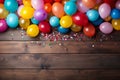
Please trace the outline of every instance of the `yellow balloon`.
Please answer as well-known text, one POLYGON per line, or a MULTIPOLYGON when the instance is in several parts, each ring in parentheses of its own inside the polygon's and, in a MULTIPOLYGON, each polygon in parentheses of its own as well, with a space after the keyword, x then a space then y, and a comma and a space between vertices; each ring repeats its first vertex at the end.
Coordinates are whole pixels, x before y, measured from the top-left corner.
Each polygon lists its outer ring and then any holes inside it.
POLYGON ((25 6, 31 6, 31 0, 23 0, 24 7, 25 6))
POLYGON ((107 21, 106 22, 112 21, 110 20, 112 19, 111 16, 109 16, 103 20, 107 21))
POLYGON ((30 20, 28 19, 21 18, 20 17, 19 24, 21 28, 26 30, 27 28, 30 24, 30 20))
POLYGON ((74 23, 71 27, 71 30, 74 32, 80 32, 82 30, 82 26, 79 26, 75 24, 74 23))
POLYGON ((71 16, 65 15, 67 16, 63 16, 60 21, 60 25, 64 28, 70 28, 73 22, 71 16))
POLYGON ((112 25, 115 30, 120 30, 120 19, 113 19, 112 21, 112 25))
POLYGON ((27 31, 27 35, 31 37, 36 37, 39 33, 39 29, 37 25, 33 24, 29 26, 28 25, 27 31))
POLYGON ((21 9, 20 13, 21 17, 25 19, 29 19, 33 17, 34 13, 34 9, 31 7, 25 6, 21 9))
POLYGON ((0 4, 0 19, 5 19, 9 13, 6 9, 5 9, 3 4, 0 4))

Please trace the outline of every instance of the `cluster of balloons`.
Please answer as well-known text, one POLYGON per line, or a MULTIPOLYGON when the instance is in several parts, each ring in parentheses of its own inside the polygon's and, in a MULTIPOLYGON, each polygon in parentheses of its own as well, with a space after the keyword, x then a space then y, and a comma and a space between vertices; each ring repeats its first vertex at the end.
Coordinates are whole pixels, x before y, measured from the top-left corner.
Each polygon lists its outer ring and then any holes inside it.
POLYGON ((17 28, 19 25, 22 29, 26 30, 27 35, 28 35, 31 37, 36 37, 40 32, 44 33, 48 33, 52 32, 52 28, 56 28, 60 33, 65 34, 71 31, 75 32, 79 32, 82 30, 85 35, 89 37, 93 37, 95 35, 96 31, 96 27, 99 27, 99 29, 102 33, 106 34, 110 34, 113 30, 120 30, 120 0, 0 0, 0 32, 5 32, 8 28, 17 28))

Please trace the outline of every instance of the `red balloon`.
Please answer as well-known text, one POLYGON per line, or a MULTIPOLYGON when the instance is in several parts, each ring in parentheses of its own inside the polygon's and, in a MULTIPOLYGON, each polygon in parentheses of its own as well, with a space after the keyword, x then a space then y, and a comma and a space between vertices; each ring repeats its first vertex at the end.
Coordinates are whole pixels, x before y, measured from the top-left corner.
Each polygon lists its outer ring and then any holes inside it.
POLYGON ((86 26, 84 25, 88 24, 88 18, 84 13, 79 12, 75 13, 72 17, 73 21, 76 25, 82 26, 86 26))
POLYGON ((45 3, 53 3, 55 1, 53 0, 44 0, 45 3))
POLYGON ((113 9, 115 6, 115 4, 117 0, 104 0, 105 3, 108 3, 113 9))
POLYGON ((59 2, 62 0, 55 0, 53 1, 59 2))
POLYGON ((50 33, 51 32, 51 28, 50 24, 46 21, 43 21, 39 23, 39 30, 44 33, 50 33))
POLYGON ((93 37, 94 36, 96 31, 94 26, 91 24, 86 24, 88 25, 84 26, 83 31, 85 35, 89 37, 93 37))
POLYGON ((0 3, 4 3, 4 0, 0 0, 0 3))

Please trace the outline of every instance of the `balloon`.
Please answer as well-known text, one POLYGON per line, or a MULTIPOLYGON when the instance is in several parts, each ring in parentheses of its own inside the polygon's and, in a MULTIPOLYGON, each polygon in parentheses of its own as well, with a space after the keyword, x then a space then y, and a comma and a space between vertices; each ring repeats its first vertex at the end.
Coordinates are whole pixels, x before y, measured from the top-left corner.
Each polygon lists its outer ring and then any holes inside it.
POLYGON ((92 22, 92 23, 94 26, 98 26, 102 23, 103 23, 104 20, 102 18, 98 18, 97 20, 92 22))
POLYGON ((120 10, 120 0, 117 0, 115 7, 120 10))
POLYGON ((0 19, 5 19, 9 13, 6 9, 5 9, 3 4, 0 4, 0 19))
POLYGON ((50 33, 51 31, 51 27, 49 23, 45 21, 43 21, 39 23, 39 30, 44 33, 50 33))
POLYGON ((60 23, 58 22, 60 22, 59 18, 55 17, 57 16, 52 16, 49 21, 49 22, 52 27, 58 27, 60 23))
POLYGON ((120 17, 120 10, 115 8, 113 9, 112 9, 111 13, 111 17, 114 19, 119 19, 120 17))
POLYGON ((37 20, 42 21, 46 19, 47 19, 47 14, 45 10, 43 9, 39 9, 35 11, 34 14, 34 18, 37 20))
POLYGON ((96 3, 99 4, 103 2, 103 0, 96 0, 96 3))
POLYGON ((32 23, 35 24, 39 24, 40 21, 35 19, 34 16, 31 20, 32 23))
POLYGON ((52 10, 52 5, 50 3, 46 3, 44 6, 45 11, 48 13, 50 13, 52 10))
POLYGON ((34 9, 31 7, 24 6, 21 10, 20 13, 21 17, 25 19, 29 19, 33 17, 34 13, 34 9))
POLYGON ((42 0, 31 0, 31 4, 34 9, 38 10, 39 9, 43 9, 44 7, 44 1, 42 0))
POLYGON ((4 3, 4 0, 0 0, 0 3, 4 3))
POLYGON ((86 7, 82 2, 82 0, 77 0, 77 7, 80 12, 84 13, 88 11, 90 9, 86 7))
POLYGON ((60 34, 65 34, 69 32, 71 30, 68 28, 64 28, 61 26, 59 27, 58 28, 58 32, 62 33, 60 34))
POLYGON ((95 21, 99 18, 99 14, 97 10, 92 9, 88 11, 87 14, 89 21, 95 21))
POLYGON ((86 24, 88 25, 84 26, 83 31, 85 35, 89 37, 93 37, 94 36, 96 31, 95 30, 94 26, 91 24, 86 24))
POLYGON ((96 4, 96 0, 82 0, 82 2, 85 6, 89 8, 93 8, 96 4))
POLYGON ((112 25, 115 30, 120 30, 120 19, 113 19, 112 21, 112 25))
POLYGON ((39 32, 39 29, 37 25, 33 24, 29 26, 28 25, 27 31, 27 35, 31 37, 35 37, 38 36, 39 32))
POLYGON ((16 12, 18 8, 18 4, 16 0, 5 0, 4 5, 6 9, 10 12, 16 12))
POLYGON ((18 4, 19 5, 23 5, 23 1, 21 0, 17 0, 18 4))
POLYGON ((71 15, 75 14, 77 10, 77 4, 76 6, 75 2, 69 1, 65 3, 67 4, 64 5, 64 10, 66 14, 71 15))
POLYGON ((19 24, 22 29, 27 29, 27 28, 30 24, 30 20, 28 19, 20 18, 19 23, 19 24))
POLYGON ((69 0, 75 2, 78 0, 69 0))
POLYGON ((80 12, 76 12, 78 13, 75 13, 72 17, 73 22, 77 25, 82 26, 86 25, 88 22, 88 16, 87 18, 86 14, 80 12))
POLYGON ((7 24, 5 20, 0 20, 0 33, 5 32, 8 28, 7 24))
POLYGON ((79 26, 75 24, 73 24, 70 29, 74 32, 80 32, 82 30, 82 26, 79 26))
POLYGON ((24 7, 25 6, 30 6, 31 8, 31 0, 23 0, 24 7))
POLYGON ((111 21, 112 17, 111 19, 111 16, 109 16, 103 20, 107 22, 111 21))
POLYGON ((54 0, 44 0, 45 3, 53 3, 54 0))
POLYGON ((113 30, 112 24, 108 22, 103 22, 99 27, 100 31, 104 33, 105 34, 110 34, 113 30))
POLYGON ((67 16, 63 16, 60 20, 60 25, 64 28, 70 28, 73 22, 71 16, 65 15, 67 16))
POLYGON ((21 15, 20 13, 21 11, 24 6, 25 5, 20 5, 18 8, 17 13, 20 17, 21 15))
POLYGON ((62 0, 55 0, 53 1, 59 2, 62 0))
POLYGON ((117 0, 103 0, 104 2, 105 3, 106 3, 111 6, 112 9, 114 7, 117 0))
POLYGON ((55 2, 52 6, 52 10, 53 14, 59 18, 62 18, 60 17, 64 16, 65 12, 64 13, 64 8, 62 4, 58 2, 55 2))
POLYGON ((11 13, 7 16, 6 20, 7 24, 10 28, 16 28, 18 25, 18 21, 19 23, 18 18, 18 17, 15 13, 11 13))
POLYGON ((103 18, 104 19, 110 15, 111 10, 110 6, 106 3, 102 3, 104 4, 100 5, 99 9, 99 13, 102 19, 103 18))

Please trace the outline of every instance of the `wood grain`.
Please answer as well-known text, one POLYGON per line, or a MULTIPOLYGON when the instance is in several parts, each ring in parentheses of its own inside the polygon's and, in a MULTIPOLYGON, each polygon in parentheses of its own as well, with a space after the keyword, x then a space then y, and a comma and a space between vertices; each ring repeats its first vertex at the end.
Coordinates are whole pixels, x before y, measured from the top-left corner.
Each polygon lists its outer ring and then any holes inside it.
POLYGON ((7 68, 14 69, 16 68, 21 69, 27 68, 36 69, 62 69, 60 70, 64 69, 67 70, 71 69, 75 70, 76 69, 120 69, 120 63, 119 65, 120 59, 120 55, 116 54, 91 54, 93 55, 89 54, 85 55, 87 54, 0 54, 0 68, 3 69, 7 68))
POLYGON ((119 75, 120 70, 40 70, 34 69, 36 70, 32 69, 34 70, 25 69, 19 70, 13 69, 15 70, 0 70, 0 80, 119 80, 120 78, 120 73, 119 75))
POLYGON ((86 41, 88 42, 79 41, 75 42, 77 41, 62 41, 64 42, 60 41, 55 42, 45 41, 0 41, 0 53, 72 53, 87 54, 109 54, 116 53, 116 54, 118 53, 119 55, 120 51, 120 43, 119 41, 113 42, 110 41, 106 42, 102 42, 86 41))

